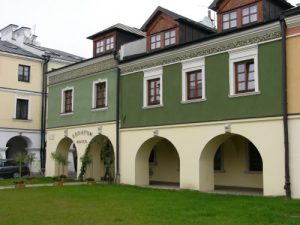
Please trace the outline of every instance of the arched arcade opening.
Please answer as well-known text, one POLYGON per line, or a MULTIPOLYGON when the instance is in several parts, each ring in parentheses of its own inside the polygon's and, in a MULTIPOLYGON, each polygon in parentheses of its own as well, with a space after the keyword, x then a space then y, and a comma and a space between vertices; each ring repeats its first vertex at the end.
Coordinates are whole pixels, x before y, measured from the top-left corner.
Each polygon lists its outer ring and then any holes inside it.
POLYGON ((27 149, 30 147, 31 143, 30 139, 26 137, 19 135, 21 136, 17 136, 13 137, 9 140, 8 141, 6 145, 7 149, 5 153, 6 157, 6 159, 14 159, 18 153, 21 153, 28 154, 27 149))
POLYGON ((164 138, 160 137, 153 137, 142 144, 137 153, 135 161, 135 181, 136 185, 169 185, 180 186, 180 158, 178 153, 176 149, 172 143, 168 140, 164 138))
POLYGON ((236 191, 262 193, 263 191, 263 160, 260 153, 255 144, 245 137, 235 134, 223 134, 211 139, 206 145, 201 153, 199 165, 200 165, 200 191, 207 191, 219 190, 223 191, 236 191))

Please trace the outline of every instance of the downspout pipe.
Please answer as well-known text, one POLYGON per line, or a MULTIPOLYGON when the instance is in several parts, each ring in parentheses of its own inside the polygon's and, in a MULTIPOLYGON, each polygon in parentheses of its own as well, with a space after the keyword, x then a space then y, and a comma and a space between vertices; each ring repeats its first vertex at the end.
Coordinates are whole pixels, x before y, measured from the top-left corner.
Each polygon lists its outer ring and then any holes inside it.
POLYGON ((287 84, 287 70, 286 39, 287 27, 284 15, 280 15, 280 22, 282 38, 282 97, 283 117, 284 135, 284 139, 285 161, 285 182, 284 189, 285 187, 286 197, 291 200, 291 190, 290 173, 289 146, 289 138, 288 117, 288 105, 287 84))
POLYGON ((46 122, 47 102, 47 78, 48 64, 50 60, 50 56, 48 55, 44 55, 42 56, 44 61, 43 66, 42 88, 42 100, 41 119, 41 141, 40 146, 41 144, 40 154, 41 170, 43 173, 44 175, 45 169, 45 164, 46 144, 46 122))
POLYGON ((120 182, 120 156, 119 158, 120 152, 120 76, 119 59, 117 53, 118 52, 115 52, 114 57, 117 62, 117 72, 116 91, 116 173, 115 182, 118 183, 120 182))

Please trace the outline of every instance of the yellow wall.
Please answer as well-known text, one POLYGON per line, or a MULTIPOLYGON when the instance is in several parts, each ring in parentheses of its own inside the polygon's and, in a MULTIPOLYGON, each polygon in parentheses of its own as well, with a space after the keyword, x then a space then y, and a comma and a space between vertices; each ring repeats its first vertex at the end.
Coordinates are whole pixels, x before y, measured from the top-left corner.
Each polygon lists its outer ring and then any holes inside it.
POLYGON ((292 114, 298 113, 299 115, 300 111, 300 103, 299 99, 300 93, 300 69, 299 65, 300 41, 300 36, 295 36, 293 37, 289 37, 287 40, 287 65, 288 87, 288 112, 292 114))
POLYGON ((0 86, 3 87, 17 89, 39 92, 43 91, 42 90, 42 63, 37 61, 33 61, 28 59, 8 56, 0 55, 0 78, 1 82, 0 86), (22 82, 18 81, 18 65, 20 64, 30 66, 30 82, 22 82))

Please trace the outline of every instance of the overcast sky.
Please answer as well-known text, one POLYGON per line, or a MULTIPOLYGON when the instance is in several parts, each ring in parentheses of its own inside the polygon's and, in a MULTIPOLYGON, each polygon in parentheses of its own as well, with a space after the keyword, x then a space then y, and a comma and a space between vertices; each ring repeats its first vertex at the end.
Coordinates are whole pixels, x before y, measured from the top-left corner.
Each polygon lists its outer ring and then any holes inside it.
MULTIPOLYGON (((213 0, 140 0, 58 0, 1 0, 1 12, 0 29, 10 24, 35 28, 35 33, 38 37, 37 41, 46 47, 62 50, 88 58, 92 56, 92 41, 85 39, 89 36, 117 23, 122 23, 134 27, 140 28, 156 8, 157 6, 161 6, 179 14, 200 22, 203 17, 207 15, 207 9, 213 0)), ((290 4, 296 5, 300 0, 289 0, 290 4)))

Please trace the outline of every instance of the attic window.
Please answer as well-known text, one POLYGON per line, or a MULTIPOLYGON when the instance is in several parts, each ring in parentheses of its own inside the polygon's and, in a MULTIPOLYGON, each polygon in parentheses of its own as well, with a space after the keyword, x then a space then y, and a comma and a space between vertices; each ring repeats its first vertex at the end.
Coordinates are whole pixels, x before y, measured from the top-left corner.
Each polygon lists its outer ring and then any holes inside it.
POLYGON ((166 31, 164 35, 165 35, 165 46, 167 46, 172 45, 176 43, 176 31, 175 29, 171 29, 173 30, 166 31))
POLYGON ((161 48, 161 34, 154 34, 156 35, 152 35, 151 38, 151 50, 152 50, 156 49, 161 48))
POLYGON ((95 50, 96 54, 101 54, 114 49, 115 45, 115 41, 114 36, 111 36, 104 38, 98 41, 96 41, 95 46, 95 50))
POLYGON ((223 30, 232 28, 237 27, 237 12, 235 11, 234 11, 227 13, 223 14, 223 30))
POLYGON ((257 4, 253 5, 249 7, 246 7, 242 9, 242 21, 243 25, 246 24, 254 22, 256 22, 258 18, 257 4))

